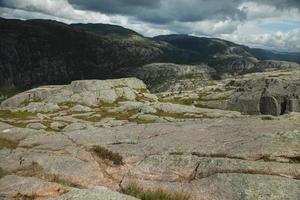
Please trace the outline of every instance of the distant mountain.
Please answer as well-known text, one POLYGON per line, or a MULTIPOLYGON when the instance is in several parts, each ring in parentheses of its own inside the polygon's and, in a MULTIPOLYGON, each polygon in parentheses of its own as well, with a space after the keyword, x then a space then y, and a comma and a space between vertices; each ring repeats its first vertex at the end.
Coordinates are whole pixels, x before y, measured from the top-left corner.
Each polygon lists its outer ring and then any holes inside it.
POLYGON ((0 18, 0 97, 2 88, 28 89, 36 86, 48 84, 66 84, 73 80, 84 79, 100 79, 117 78, 134 75, 135 69, 150 63, 202 64, 206 64, 216 70, 217 74, 228 73, 247 73, 253 69, 258 70, 266 65, 273 66, 272 63, 256 65, 263 59, 286 60, 299 61, 298 54, 282 54, 258 49, 254 49, 223 40, 214 38, 202 38, 185 35, 171 35, 159 36, 152 38, 147 38, 134 31, 119 26, 103 24, 73 24, 69 25, 51 20, 29 20, 25 21, 0 18))
POLYGON ((189 63, 205 63, 217 70, 218 74, 227 73, 245 73, 255 71, 259 71, 264 68, 278 67, 279 65, 290 66, 288 65, 294 66, 294 63, 270 62, 259 62, 265 60, 272 60, 283 61, 296 62, 300 63, 300 53, 284 53, 276 52, 260 49, 253 49, 243 45, 238 44, 224 40, 216 38, 198 37, 186 35, 171 35, 163 35, 152 38, 157 41, 163 41, 179 49, 183 50, 190 55, 192 55, 189 63))
POLYGON ((287 61, 296 62, 300 64, 300 52, 281 52, 266 50, 254 48, 249 48, 249 52, 250 52, 258 58, 258 59, 263 60, 280 60, 287 61))
POLYGON ((0 86, 14 86, 18 88, 25 89, 44 84, 60 84, 67 83, 76 79, 104 79, 121 77, 116 71, 123 67, 129 67, 140 66, 149 63, 161 61, 163 52, 153 44, 145 44, 134 41, 121 41, 115 40, 78 29, 68 25, 54 21, 44 20, 29 20, 27 21, 0 19, 0 86))
POLYGON ((134 36, 144 37, 142 35, 132 30, 122 27, 123 26, 104 24, 99 23, 97 24, 84 24, 80 23, 78 24, 71 24, 70 26, 74 28, 89 32, 90 32, 103 36, 113 37, 116 38, 124 39, 134 36))

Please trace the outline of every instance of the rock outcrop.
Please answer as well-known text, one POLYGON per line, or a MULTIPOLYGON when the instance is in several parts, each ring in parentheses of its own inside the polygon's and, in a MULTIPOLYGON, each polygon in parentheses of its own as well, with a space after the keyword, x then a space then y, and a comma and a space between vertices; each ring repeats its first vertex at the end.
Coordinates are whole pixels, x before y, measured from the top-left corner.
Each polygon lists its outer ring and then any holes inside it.
POLYGON ((0 168, 10 175, 4 175, 0 180, 0 192, 2 196, 9 197, 17 195, 28 197, 51 197, 55 199, 135 199, 104 188, 109 188, 115 191, 134 183, 145 189, 156 190, 162 190, 172 193, 180 192, 189 195, 191 200, 207 199, 253 199, 257 197, 271 199, 297 199, 299 195, 300 180, 300 171, 299 160, 300 152, 298 147, 300 139, 299 116, 294 119, 290 117, 266 121, 256 117, 235 119, 209 119, 195 123, 190 122, 124 126, 112 128, 90 128, 85 130, 69 131, 53 134, 53 132, 30 131, 25 128, 19 129, 0 122, 0 138, 17 142, 16 146, 11 149, 1 147, 0 154, 0 168), (122 165, 117 165, 108 159, 98 156, 92 149, 96 146, 106 148, 122 157, 122 165), (16 188, 12 185, 21 185, 16 188))
MULTIPOLYGON (((252 83, 248 75, 238 80, 224 80, 203 88, 202 93, 181 93, 177 95, 186 95, 183 102, 190 105, 183 105, 170 98, 169 102, 160 95, 150 94, 142 80, 134 78, 107 80, 89 80, 75 81, 68 85, 56 86, 45 86, 22 93, 3 102, 0 114, 0 198, 7 199, 17 198, 22 199, 44 199, 63 200, 72 199, 135 200, 136 198, 124 194, 136 195, 137 190, 174 194, 179 193, 188 196, 190 200, 231 199, 298 199, 300 184, 300 145, 299 113, 292 113, 279 117, 242 115, 240 112, 206 108, 201 107, 193 102, 204 101, 229 101, 238 94, 242 96, 253 89, 258 91, 259 98, 253 102, 264 113, 277 115, 282 109, 280 102, 282 91, 276 87, 282 84, 287 95, 297 89, 298 77, 296 72, 287 72, 279 79, 269 72, 257 76, 252 83), (140 188, 130 192, 131 185, 136 185, 140 188), (296 79, 290 79, 293 73, 296 79)), ((299 106, 291 100, 285 108, 295 108, 299 106)), ((249 104, 235 104, 246 109, 249 104)))
POLYGON ((160 95, 163 100, 177 102, 183 104, 194 105, 198 107, 215 108, 225 110, 233 110, 249 114, 260 114, 277 116, 292 112, 300 112, 300 69, 286 69, 284 70, 278 70, 259 73, 255 73, 230 77, 220 81, 211 81, 206 83, 206 85, 198 85, 195 89, 190 91, 170 92, 161 93, 160 95))
POLYGON ((99 104, 104 103, 115 103, 118 99, 129 100, 135 100, 137 96, 135 95, 140 91, 145 91, 147 94, 147 89, 145 84, 141 81, 135 78, 125 78, 127 79, 109 80, 96 80, 74 81, 69 85, 65 86, 45 86, 30 90, 19 94, 1 103, 1 105, 5 107, 22 107, 27 104, 29 104, 23 108, 24 111, 35 112, 51 112, 59 110, 58 104, 72 102, 89 106, 101 105, 99 104))
POLYGON ((278 76, 273 72, 268 73, 263 76, 258 75, 257 77, 249 75, 246 79, 239 80, 235 80, 229 83, 228 86, 236 86, 238 87, 237 91, 229 102, 229 109, 237 110, 242 112, 255 113, 259 113, 269 115, 273 115, 278 116, 290 112, 300 112, 299 108, 300 102, 300 71, 296 70, 297 71, 288 72, 281 74, 277 72, 278 76))

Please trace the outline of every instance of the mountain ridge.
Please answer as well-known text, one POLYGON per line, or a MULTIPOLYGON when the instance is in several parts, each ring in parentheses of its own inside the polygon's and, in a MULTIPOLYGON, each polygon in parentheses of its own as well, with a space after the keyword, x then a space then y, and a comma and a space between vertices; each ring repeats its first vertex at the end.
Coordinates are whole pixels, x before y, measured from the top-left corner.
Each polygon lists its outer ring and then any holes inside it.
MULTIPOLYGON (((38 19, 23 21, 21 20, 0 18, 0 88, 7 88, 12 87, 22 90, 41 85, 54 84, 65 84, 74 80, 87 79, 105 79, 126 77, 132 75, 124 72, 129 67, 133 72, 135 68, 152 63, 199 64, 206 64, 215 69, 219 74, 228 73, 244 73, 254 66, 257 61, 269 58, 276 60, 277 53, 270 53, 268 50, 252 49, 248 47, 224 40, 215 38, 204 38, 186 35, 163 35, 152 38, 147 38, 136 32, 116 25, 100 24, 67 24, 51 20, 38 19)), ((297 53, 293 54, 281 53, 281 60, 297 59, 297 53)))

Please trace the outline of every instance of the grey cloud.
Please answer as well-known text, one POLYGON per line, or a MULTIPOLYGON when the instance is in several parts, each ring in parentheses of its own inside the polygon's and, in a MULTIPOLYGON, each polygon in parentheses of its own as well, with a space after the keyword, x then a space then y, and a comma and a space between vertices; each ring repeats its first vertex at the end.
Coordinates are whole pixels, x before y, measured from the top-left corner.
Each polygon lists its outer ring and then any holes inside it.
MULTIPOLYGON (((254 0, 258 3, 261 3, 265 4, 272 5, 279 9, 291 8, 295 8, 300 9, 300 0, 254 0)), ((247 0, 250 1, 254 1, 252 0, 247 0)))
POLYGON ((158 24, 164 24, 169 23, 173 21, 188 22, 201 21, 201 20, 218 18, 219 19, 225 18, 229 18, 241 20, 245 18, 245 14, 240 9, 239 11, 238 6, 241 1, 239 0, 222 0, 224 1, 216 0, 151 0, 153 1, 145 0, 93 0, 89 1, 83 0, 68 0, 72 5, 78 8, 82 9, 86 9, 98 11, 108 14, 121 14, 131 16, 136 18, 140 20, 158 24))

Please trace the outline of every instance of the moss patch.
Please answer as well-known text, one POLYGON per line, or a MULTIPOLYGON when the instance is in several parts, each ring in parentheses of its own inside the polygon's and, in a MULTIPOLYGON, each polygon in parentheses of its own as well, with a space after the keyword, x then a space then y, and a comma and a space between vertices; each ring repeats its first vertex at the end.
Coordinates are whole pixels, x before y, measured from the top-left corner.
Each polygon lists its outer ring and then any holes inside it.
POLYGON ((109 160, 113 162, 113 164, 118 165, 122 165, 123 163, 123 159, 121 155, 117 153, 115 153, 111 151, 110 150, 103 147, 98 146, 94 146, 96 147, 93 147, 93 151, 95 152, 97 156, 103 159, 105 159, 109 160))
POLYGON ((135 197, 142 200, 186 200, 190 199, 190 196, 186 194, 177 193, 171 194, 160 189, 158 190, 146 190, 138 186, 136 185, 138 184, 131 183, 126 187, 122 189, 122 193, 135 197))
POLYGON ((0 110, 0 118, 6 119, 10 119, 25 120, 32 118, 37 115, 35 114, 37 113, 25 112, 20 111, 16 112, 12 112, 7 110, 0 110))
POLYGON ((65 106, 70 108, 75 106, 79 104, 74 102, 69 101, 67 102, 59 103, 58 105, 61 107, 65 106))
POLYGON ((16 149, 19 143, 19 142, 14 141, 3 138, 0 138, 0 149, 6 148, 11 149, 16 149))
POLYGON ((154 114, 160 117, 171 117, 177 119, 197 119, 201 118, 200 119, 204 117, 185 116, 186 113, 171 113, 165 112, 161 110, 157 110, 157 113, 154 114))
POLYGON ((10 173, 8 173, 1 168, 0 169, 0 178, 1 178, 9 174, 10 173))

